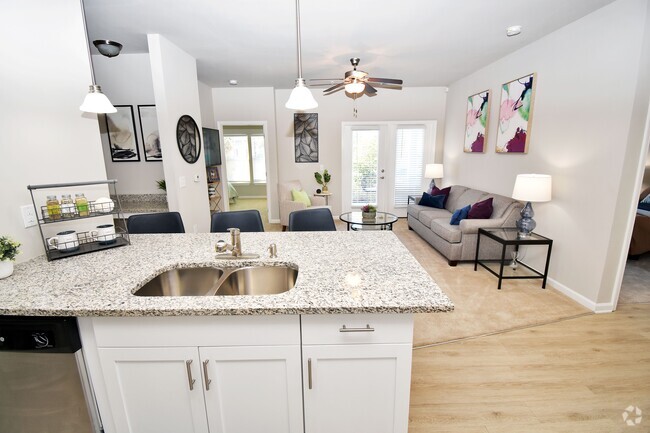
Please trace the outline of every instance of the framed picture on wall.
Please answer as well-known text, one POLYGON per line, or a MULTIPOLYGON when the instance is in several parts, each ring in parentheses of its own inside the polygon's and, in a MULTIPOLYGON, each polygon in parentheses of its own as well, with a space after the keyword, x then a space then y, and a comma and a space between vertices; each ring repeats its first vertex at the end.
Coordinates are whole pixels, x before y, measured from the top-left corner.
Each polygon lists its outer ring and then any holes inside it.
POLYGON ((156 108, 155 105, 138 105, 141 135, 143 141, 143 145, 145 161, 162 161, 162 155, 157 118, 156 108))
POLYGON ((502 85, 501 94, 501 102, 499 116, 499 122, 497 134, 496 153, 527 153, 530 140, 535 92, 536 78, 536 72, 516 79, 502 85))
POLYGON ((483 153, 486 149, 486 141, 488 126, 490 102, 489 99, 490 93, 489 89, 470 96, 467 100, 466 122, 464 144, 464 152, 473 153, 483 153))
POLYGON ((140 155, 138 150, 133 109, 132 105, 115 105, 117 113, 108 113, 105 115, 106 127, 111 154, 111 158, 113 162, 127 162, 140 161, 140 155))
POLYGON ((295 158, 295 163, 313 163, 319 161, 318 136, 318 113, 294 113, 294 136, 295 158))

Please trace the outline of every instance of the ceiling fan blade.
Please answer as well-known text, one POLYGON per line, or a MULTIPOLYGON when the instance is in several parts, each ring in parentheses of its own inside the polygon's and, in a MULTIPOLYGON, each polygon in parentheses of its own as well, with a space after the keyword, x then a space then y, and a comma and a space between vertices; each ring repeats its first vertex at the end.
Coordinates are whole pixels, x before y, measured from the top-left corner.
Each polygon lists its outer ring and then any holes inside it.
POLYGON ((365 83, 365 93, 369 95, 373 95, 377 93, 377 89, 367 83, 365 83))
POLYGON ((402 85, 404 80, 398 79, 382 78, 368 77, 367 81, 375 83, 382 83, 393 84, 402 85))
POLYGON ((339 82, 336 81, 319 83, 307 83, 308 87, 319 87, 330 86, 332 85, 341 83, 339 79, 339 82))
POLYGON ((327 79, 319 78, 310 78, 306 80, 309 81, 328 81, 332 83, 343 80, 340 78, 335 78, 337 79, 331 78, 327 79))
POLYGON ((324 90, 323 93, 329 93, 338 90, 344 86, 346 84, 342 82, 343 83, 339 83, 329 88, 324 90))

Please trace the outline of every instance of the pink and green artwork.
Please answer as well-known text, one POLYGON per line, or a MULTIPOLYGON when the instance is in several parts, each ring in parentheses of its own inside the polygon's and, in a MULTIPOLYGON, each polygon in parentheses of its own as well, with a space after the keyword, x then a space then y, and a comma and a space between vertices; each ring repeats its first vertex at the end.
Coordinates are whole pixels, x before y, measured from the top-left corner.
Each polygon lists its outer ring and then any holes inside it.
POLYGON ((464 147, 464 152, 473 153, 483 153, 486 148, 487 127, 489 114, 489 90, 487 90, 468 97, 467 105, 465 134, 464 147))
POLYGON ((536 79, 536 74, 534 73, 504 84, 502 87, 498 129, 497 134, 496 153, 527 153, 530 139, 530 134, 532 121, 536 79))

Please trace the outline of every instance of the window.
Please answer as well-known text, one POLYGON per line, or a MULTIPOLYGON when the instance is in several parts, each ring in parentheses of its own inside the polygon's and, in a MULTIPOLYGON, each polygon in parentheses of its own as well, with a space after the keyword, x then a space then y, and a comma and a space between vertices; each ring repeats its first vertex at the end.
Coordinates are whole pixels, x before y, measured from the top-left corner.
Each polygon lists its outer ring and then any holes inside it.
POLYGON ((234 183, 255 184, 266 184, 266 178, 265 153, 264 139, 263 135, 248 133, 241 134, 232 134, 224 135, 224 146, 226 163, 229 181, 234 183))
POLYGON ((352 130, 352 205, 377 204, 378 162, 379 140, 379 130, 352 130))
POLYGON ((425 136, 425 128, 421 126, 399 126, 396 130, 395 153, 395 173, 394 196, 394 207, 407 207, 407 199, 409 195, 418 195, 421 191, 423 168, 423 160, 425 136))

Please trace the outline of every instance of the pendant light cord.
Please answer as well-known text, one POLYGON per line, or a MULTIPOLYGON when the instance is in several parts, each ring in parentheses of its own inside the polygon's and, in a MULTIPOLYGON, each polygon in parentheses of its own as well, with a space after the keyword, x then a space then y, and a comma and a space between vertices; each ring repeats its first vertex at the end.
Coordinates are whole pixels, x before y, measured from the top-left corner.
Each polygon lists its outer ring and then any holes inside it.
POLYGON ((300 4, 299 0, 296 0, 296 15, 297 37, 297 47, 298 69, 298 80, 302 79, 302 71, 301 48, 301 33, 300 10, 300 4))
POLYGON ((86 44, 87 52, 90 64, 92 83, 94 87, 96 84, 95 80, 95 76, 92 58, 89 41, 86 19, 84 4, 83 0, 80 0, 81 8, 81 13, 86 44))

